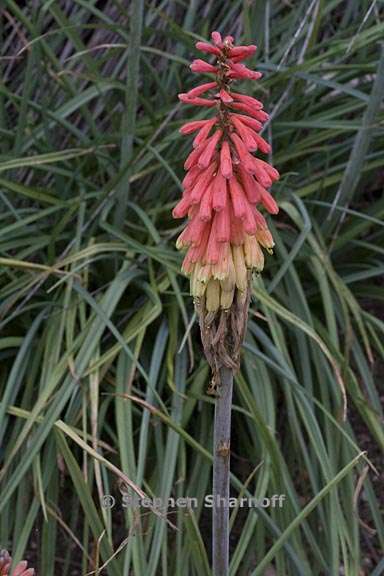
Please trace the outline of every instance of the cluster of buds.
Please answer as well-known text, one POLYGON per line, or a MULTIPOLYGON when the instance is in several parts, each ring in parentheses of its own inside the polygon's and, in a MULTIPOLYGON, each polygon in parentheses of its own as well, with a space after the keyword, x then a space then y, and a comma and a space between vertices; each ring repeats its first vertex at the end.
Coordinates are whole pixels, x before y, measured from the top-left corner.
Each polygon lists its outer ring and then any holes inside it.
POLYGON ((27 561, 22 561, 18 563, 11 573, 10 571, 12 562, 12 558, 6 550, 0 550, 0 576, 34 576, 35 572, 33 568, 28 568, 28 564, 27 561))
POLYGON ((259 133, 268 116, 259 100, 232 90, 233 80, 259 79, 262 74, 251 70, 241 62, 255 53, 256 46, 234 46, 232 37, 228 36, 223 39, 218 32, 212 32, 213 43, 198 42, 195 48, 216 58, 216 62, 212 64, 200 59, 194 61, 191 65, 192 72, 211 74, 214 79, 178 96, 183 103, 214 109, 215 114, 212 118, 188 122, 180 128, 182 134, 194 134, 193 148, 184 165, 187 172, 183 182, 183 196, 172 212, 175 218, 189 217, 187 224, 177 241, 177 248, 188 248, 181 268, 191 279, 191 292, 196 302, 204 301, 204 309, 209 313, 230 309, 236 299, 246 299, 249 288, 250 270, 262 271, 264 264, 263 248, 271 252, 274 243, 264 216, 258 209, 262 205, 269 213, 276 214, 279 208, 268 190, 279 177, 277 170, 264 160, 253 155, 257 151, 267 155, 270 151, 270 146, 259 133))

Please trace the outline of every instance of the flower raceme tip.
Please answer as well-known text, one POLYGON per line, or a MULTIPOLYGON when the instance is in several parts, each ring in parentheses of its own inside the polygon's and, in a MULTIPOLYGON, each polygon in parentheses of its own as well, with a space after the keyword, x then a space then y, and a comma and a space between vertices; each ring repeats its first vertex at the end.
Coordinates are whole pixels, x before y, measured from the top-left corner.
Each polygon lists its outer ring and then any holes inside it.
POLYGON ((34 576, 35 572, 33 568, 28 568, 28 562, 24 561, 19 562, 14 569, 10 572, 11 567, 12 563, 12 558, 6 550, 0 550, 0 576, 34 576))
POLYGON ((268 213, 276 214, 279 208, 268 190, 279 177, 279 172, 266 161, 255 156, 255 151, 267 155, 272 149, 259 133, 268 116, 259 100, 232 90, 233 80, 250 79, 259 80, 261 73, 250 70, 242 61, 255 54, 256 46, 235 46, 230 35, 223 39, 218 32, 212 32, 212 42, 197 42, 196 48, 207 55, 216 57, 216 62, 212 64, 201 59, 194 60, 191 65, 192 72, 213 75, 213 79, 179 95, 179 99, 184 103, 215 110, 213 118, 186 122, 180 129, 181 134, 194 136, 193 149, 185 161, 186 176, 183 181, 183 196, 173 210, 173 217, 178 218, 188 217, 188 221, 176 244, 179 249, 188 249, 181 268, 191 279, 191 292, 195 299, 205 297, 205 305, 208 312, 231 308, 236 290, 245 295, 248 287, 249 270, 262 271, 264 264, 263 248, 270 252, 275 245, 264 216, 259 209, 261 205, 268 213))

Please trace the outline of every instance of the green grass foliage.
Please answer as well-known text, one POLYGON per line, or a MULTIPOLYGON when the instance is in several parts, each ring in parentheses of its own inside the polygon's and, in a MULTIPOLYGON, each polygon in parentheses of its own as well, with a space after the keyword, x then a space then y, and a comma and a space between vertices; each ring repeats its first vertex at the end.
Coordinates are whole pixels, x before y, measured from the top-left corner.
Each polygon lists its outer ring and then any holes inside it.
POLYGON ((211 492, 213 398, 206 393, 210 376, 203 356, 187 280, 180 273, 181 256, 173 245, 182 225, 169 215, 181 191, 182 166, 191 142, 177 133, 181 123, 197 112, 179 103, 176 95, 197 83, 187 64, 197 55, 193 44, 216 29, 259 47, 250 65, 265 73, 262 82, 243 84, 246 91, 263 101, 272 118, 264 133, 273 145, 272 161, 283 177, 272 189, 281 209, 278 216, 268 220, 277 243, 274 256, 268 256, 264 275, 254 278, 249 326, 236 383, 233 412, 232 495, 262 498, 285 493, 284 507, 231 509, 231 575, 322 576, 383 574, 384 528, 377 468, 384 444, 380 383, 384 373, 383 273, 384 269, 383 124, 384 58, 380 42, 384 36, 383 0, 276 0, 232 1, 52 0, 21 2, 6 0, 1 4, 0 113, 0 541, 18 561, 27 555, 41 576, 91 574, 150 576, 209 576, 210 514, 202 499, 211 492), (161 510, 123 508, 122 501, 127 492, 159 497, 196 497, 198 507, 161 510), (102 505, 104 494, 114 495, 117 505, 111 510, 102 505))

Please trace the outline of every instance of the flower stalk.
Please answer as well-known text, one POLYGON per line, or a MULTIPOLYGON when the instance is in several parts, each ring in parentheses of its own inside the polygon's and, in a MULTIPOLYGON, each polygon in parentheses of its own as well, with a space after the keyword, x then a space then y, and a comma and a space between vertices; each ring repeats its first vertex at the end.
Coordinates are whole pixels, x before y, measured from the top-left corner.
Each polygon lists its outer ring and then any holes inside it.
POLYGON ((212 525, 212 566, 214 575, 227 575, 229 567, 229 519, 230 475, 230 449, 232 396, 233 388, 233 373, 231 369, 224 367, 220 371, 220 395, 216 398, 214 424, 214 455, 213 478, 213 487, 212 491, 214 499, 212 525))
POLYGON ((214 499, 213 522, 213 557, 214 575, 225 576, 228 572, 228 508, 229 486, 230 430, 233 375, 240 367, 240 352, 247 324, 252 271, 261 272, 264 266, 264 250, 271 253, 274 243, 265 218, 260 209, 276 215, 279 208, 268 190, 279 177, 277 170, 266 161, 254 155, 255 151, 267 155, 272 149, 259 133, 268 118, 261 101, 232 89, 235 80, 258 80, 262 75, 244 65, 242 61, 256 53, 256 46, 235 46, 232 36, 223 37, 217 32, 212 32, 212 43, 198 41, 196 48, 216 60, 213 64, 199 58, 190 65, 193 72, 211 75, 210 81, 197 86, 186 93, 179 94, 179 99, 184 103, 211 110, 215 113, 211 118, 189 121, 181 127, 180 132, 185 135, 194 134, 193 149, 184 163, 183 196, 173 210, 174 218, 188 217, 188 221, 176 244, 179 249, 187 249, 181 270, 190 277, 191 292, 199 319, 204 352, 212 370, 212 379, 209 392, 217 395, 215 407, 213 493, 214 499))

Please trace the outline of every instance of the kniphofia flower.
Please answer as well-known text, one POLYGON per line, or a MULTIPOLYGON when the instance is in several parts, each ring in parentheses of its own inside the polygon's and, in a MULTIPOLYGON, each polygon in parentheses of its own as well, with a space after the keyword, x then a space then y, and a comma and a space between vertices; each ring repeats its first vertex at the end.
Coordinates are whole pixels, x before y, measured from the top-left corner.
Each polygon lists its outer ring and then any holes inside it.
POLYGON ((28 568, 28 562, 24 561, 19 562, 12 572, 10 572, 12 561, 12 559, 9 554, 6 550, 0 550, 0 576, 34 576, 35 572, 33 568, 28 568))
MULTIPOLYGON (((213 363, 209 356, 216 355, 221 336, 230 333, 235 349, 242 339, 248 306, 250 276, 252 271, 262 271, 264 264, 264 250, 271 251, 274 245, 263 211, 276 215, 278 207, 269 190, 273 182, 279 178, 278 170, 254 153, 269 154, 270 146, 259 133, 268 116, 259 100, 233 89, 233 81, 245 79, 259 80, 261 73, 250 70, 242 61, 254 54, 256 46, 235 46, 232 36, 223 37, 217 32, 212 32, 212 43, 196 42, 197 49, 216 60, 212 63, 199 59, 192 61, 191 71, 211 76, 210 80, 179 96, 181 102, 212 110, 212 116, 206 119, 189 121, 181 127, 180 132, 185 135, 193 135, 193 149, 184 163, 186 173, 183 183, 183 196, 173 210, 174 218, 189 217, 186 226, 177 241, 177 248, 187 250, 181 269, 190 277, 191 289, 200 318, 204 346, 208 359, 213 363), (235 310, 231 320, 221 314, 235 310), (210 328, 215 317, 215 335, 210 328)), ((220 352, 222 364, 234 367, 233 357, 237 353, 220 352)))

